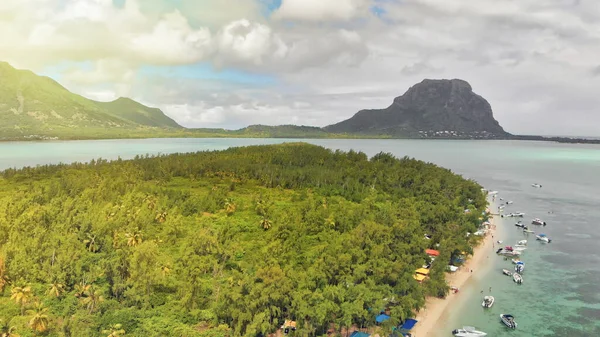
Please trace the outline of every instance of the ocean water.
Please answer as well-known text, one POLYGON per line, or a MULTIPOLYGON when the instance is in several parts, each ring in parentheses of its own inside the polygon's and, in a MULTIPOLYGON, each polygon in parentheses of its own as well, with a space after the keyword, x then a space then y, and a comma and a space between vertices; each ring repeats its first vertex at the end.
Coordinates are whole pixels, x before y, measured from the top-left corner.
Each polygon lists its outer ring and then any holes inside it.
POLYGON ((526 236, 514 226, 515 218, 503 218, 496 222, 499 229, 495 239, 501 239, 506 244, 513 244, 522 239, 528 239, 528 248, 521 256, 526 265, 523 285, 516 285, 511 278, 500 273, 502 268, 513 269, 512 264, 490 251, 487 264, 475 272, 467 286, 462 288, 450 311, 443 319, 443 327, 431 337, 451 336, 450 330, 465 325, 473 325, 493 336, 600 336, 600 171, 600 145, 583 145, 542 142, 506 141, 383 140, 358 140, 238 139, 146 139, 141 140, 62 141, 42 142, 12 142, 0 143, 0 169, 61 162, 88 161, 94 158, 115 159, 119 157, 127 159, 136 155, 224 149, 233 146, 272 144, 290 141, 303 141, 333 149, 362 151, 371 156, 379 152, 389 152, 398 157, 409 156, 448 168, 466 177, 477 181, 486 188, 499 191, 498 197, 515 202, 506 207, 506 212, 517 211, 525 212, 524 223, 530 223, 532 218, 539 217, 548 222, 546 227, 529 226, 533 231, 546 233, 553 241, 549 244, 541 244, 535 240, 535 235, 526 236), (517 330, 508 330, 499 322, 500 313, 512 313, 519 325, 517 330), (490 286, 497 301, 492 308, 484 310, 481 306, 482 296, 488 294, 490 286), (540 183, 542 188, 532 188, 531 183, 540 183))

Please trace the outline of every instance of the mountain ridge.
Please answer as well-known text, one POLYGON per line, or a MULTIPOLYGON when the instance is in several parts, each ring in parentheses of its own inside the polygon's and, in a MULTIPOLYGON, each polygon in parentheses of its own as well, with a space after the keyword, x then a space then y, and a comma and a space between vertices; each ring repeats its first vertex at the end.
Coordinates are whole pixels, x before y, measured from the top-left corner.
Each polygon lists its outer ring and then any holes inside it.
POLYGON ((88 131, 101 132, 106 129, 110 132, 120 132, 158 128, 162 129, 181 128, 178 124, 158 109, 145 106, 130 99, 121 98, 111 102, 100 102, 92 100, 72 92, 53 79, 45 76, 40 76, 28 70, 17 69, 5 62, 0 62, 0 133, 5 137, 24 137, 33 135, 52 136, 85 135, 88 131))

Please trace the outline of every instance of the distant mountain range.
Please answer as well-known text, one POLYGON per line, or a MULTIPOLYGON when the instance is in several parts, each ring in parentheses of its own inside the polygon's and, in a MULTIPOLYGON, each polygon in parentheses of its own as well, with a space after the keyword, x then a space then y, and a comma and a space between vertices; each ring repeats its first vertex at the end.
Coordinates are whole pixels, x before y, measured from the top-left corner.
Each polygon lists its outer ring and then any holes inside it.
POLYGON ((275 138, 418 138, 459 139, 505 139, 548 140, 562 142, 600 143, 600 140, 593 140, 562 137, 516 136, 506 132, 494 118, 490 104, 482 97, 474 93, 467 82, 459 79, 445 80, 424 80, 410 88, 404 95, 397 97, 389 107, 384 109, 362 110, 349 119, 323 128, 307 126, 284 125, 278 126, 253 125, 237 130, 213 129, 185 129, 163 113, 160 109, 148 107, 128 98, 120 98, 111 102, 100 102, 91 100, 71 92, 52 79, 37 75, 27 70, 17 70, 7 63, 0 62, 0 140, 51 139, 86 139, 172 137, 252 137, 275 138))

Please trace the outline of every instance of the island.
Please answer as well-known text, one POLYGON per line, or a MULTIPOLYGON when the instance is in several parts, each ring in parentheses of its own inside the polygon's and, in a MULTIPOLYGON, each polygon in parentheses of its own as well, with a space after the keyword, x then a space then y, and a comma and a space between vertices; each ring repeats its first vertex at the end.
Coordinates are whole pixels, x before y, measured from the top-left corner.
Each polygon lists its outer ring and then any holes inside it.
POLYGON ((469 253, 481 238, 472 235, 485 220, 486 198, 479 184, 432 164, 382 153, 369 158, 364 153, 335 151, 303 143, 286 143, 278 145, 238 147, 225 150, 163 156, 140 156, 130 160, 95 160, 90 162, 9 169, 0 173, 0 304, 0 329, 24 336, 72 337, 129 336, 185 336, 189 337, 266 336, 286 327, 297 336, 315 336, 330 332, 344 334, 361 328, 387 335, 423 307, 425 295, 444 297, 449 289, 444 279, 449 262, 469 253), (428 254, 436 250, 433 264, 428 254))

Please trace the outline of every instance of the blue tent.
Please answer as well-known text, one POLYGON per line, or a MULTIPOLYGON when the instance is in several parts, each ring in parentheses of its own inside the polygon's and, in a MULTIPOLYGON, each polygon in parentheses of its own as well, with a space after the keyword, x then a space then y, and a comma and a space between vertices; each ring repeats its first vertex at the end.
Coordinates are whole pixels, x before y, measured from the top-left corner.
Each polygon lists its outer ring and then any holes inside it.
POLYGON ((385 314, 381 314, 376 317, 376 321, 377 323, 381 323, 389 319, 391 317, 385 314))
POLYGON ((400 329, 403 330, 409 331, 410 330, 415 326, 418 321, 414 319, 407 319, 403 324, 400 329))
POLYGON ((369 337, 370 335, 366 333, 360 331, 356 331, 354 332, 349 336, 352 337, 369 337))

